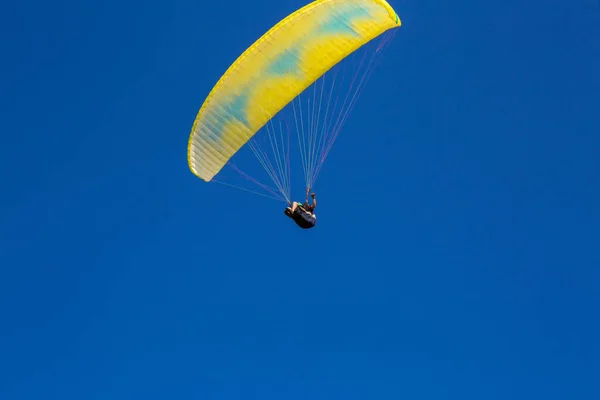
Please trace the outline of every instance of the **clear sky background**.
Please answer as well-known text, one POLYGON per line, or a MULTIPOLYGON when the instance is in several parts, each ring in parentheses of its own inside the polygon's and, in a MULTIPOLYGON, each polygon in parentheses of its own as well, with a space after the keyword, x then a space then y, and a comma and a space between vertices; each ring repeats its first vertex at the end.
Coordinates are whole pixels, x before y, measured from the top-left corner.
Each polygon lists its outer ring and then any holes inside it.
POLYGON ((199 180, 188 169, 186 155, 189 130, 202 101, 230 63, 271 25, 306 3, 302 0, 215 1, 128 1, 23 0, 4 3, 0 15, 0 144, 0 400, 167 399, 598 399, 600 370, 600 187, 600 6, 597 0, 390 1, 404 22, 339 138, 317 182, 319 225, 303 232, 283 216, 281 203, 199 180))

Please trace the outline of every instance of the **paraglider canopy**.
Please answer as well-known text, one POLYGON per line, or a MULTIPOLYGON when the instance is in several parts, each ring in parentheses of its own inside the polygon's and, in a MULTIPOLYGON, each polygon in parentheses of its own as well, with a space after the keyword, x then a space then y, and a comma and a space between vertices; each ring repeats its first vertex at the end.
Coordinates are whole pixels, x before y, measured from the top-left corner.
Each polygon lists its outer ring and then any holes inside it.
POLYGON ((394 10, 385 0, 317 0, 293 13, 278 23, 252 45, 233 63, 211 91, 201 108, 194 122, 188 145, 188 163, 192 172, 205 181, 211 181, 233 155, 253 137, 268 121, 297 96, 340 61, 372 39, 393 28, 400 26, 401 22, 394 10))

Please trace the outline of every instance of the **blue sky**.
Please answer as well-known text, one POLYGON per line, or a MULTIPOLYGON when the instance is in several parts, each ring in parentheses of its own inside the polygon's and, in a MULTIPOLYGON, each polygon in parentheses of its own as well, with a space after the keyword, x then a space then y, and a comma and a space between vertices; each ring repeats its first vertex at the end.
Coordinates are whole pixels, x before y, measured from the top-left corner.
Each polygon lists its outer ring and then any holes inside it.
POLYGON ((230 63, 270 26, 305 3, 295 0, 247 2, 155 1, 109 1, 101 2, 24 0, 5 4, 0 15, 1 182, 0 253, 0 399, 377 399, 599 399, 600 364, 600 289, 598 156, 600 123, 600 4, 594 0, 391 1, 404 23, 340 136, 317 182, 319 226, 302 232, 283 216, 280 203, 198 180, 187 168, 186 151, 189 129, 205 96, 230 63))

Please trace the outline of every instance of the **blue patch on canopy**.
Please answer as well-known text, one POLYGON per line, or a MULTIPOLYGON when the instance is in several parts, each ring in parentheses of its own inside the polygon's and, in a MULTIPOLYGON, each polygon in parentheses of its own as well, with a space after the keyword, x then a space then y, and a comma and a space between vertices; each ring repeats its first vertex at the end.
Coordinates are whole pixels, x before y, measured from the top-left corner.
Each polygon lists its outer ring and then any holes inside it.
POLYGON ((298 48, 292 48, 285 50, 274 58, 266 68, 267 74, 272 75, 277 75, 281 76, 291 74, 297 74, 300 72, 298 67, 300 59, 299 60, 300 54, 298 48))
POLYGON ((212 126, 213 139, 216 145, 220 145, 219 140, 222 138, 225 125, 236 120, 247 126, 249 125, 247 114, 250 91, 251 88, 249 84, 238 94, 233 96, 227 101, 220 104, 220 106, 216 105, 207 114, 207 118, 210 118, 212 126))
POLYGON ((368 9, 355 6, 354 7, 348 8, 339 13, 332 14, 329 19, 320 26, 315 33, 319 35, 323 34, 328 35, 345 34, 349 34, 354 36, 358 36, 358 34, 351 26, 353 20, 360 18, 369 18, 371 15, 368 9))
POLYGON ((244 88, 240 94, 234 96, 225 106, 228 111, 233 118, 241 122, 248 127, 249 124, 247 116, 249 98, 250 88, 250 84, 244 88))

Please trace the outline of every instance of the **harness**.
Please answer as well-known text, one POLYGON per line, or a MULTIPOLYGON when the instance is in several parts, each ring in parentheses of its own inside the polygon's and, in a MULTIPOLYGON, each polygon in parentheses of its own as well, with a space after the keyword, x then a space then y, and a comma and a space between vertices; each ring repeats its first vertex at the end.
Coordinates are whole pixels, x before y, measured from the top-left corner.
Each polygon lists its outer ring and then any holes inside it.
POLYGON ((299 226, 304 229, 308 229, 314 227, 316 223, 316 218, 314 214, 308 212, 305 208, 300 205, 299 204, 296 210, 292 215, 292 218, 296 223, 299 226))

